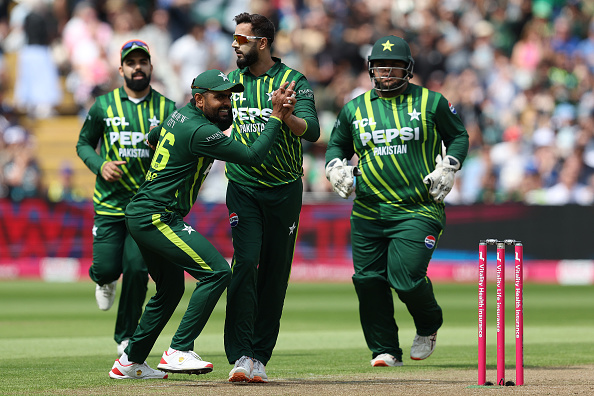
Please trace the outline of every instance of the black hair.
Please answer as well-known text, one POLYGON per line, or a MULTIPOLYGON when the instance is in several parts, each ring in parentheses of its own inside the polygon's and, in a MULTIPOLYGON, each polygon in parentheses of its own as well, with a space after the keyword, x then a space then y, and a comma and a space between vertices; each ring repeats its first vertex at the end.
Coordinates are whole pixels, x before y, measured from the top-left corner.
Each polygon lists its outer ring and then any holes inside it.
POLYGON ((244 23, 251 24, 254 35, 261 37, 266 37, 268 42, 268 46, 270 47, 274 41, 275 33, 275 28, 273 22, 265 16, 258 14, 250 14, 246 12, 238 14, 234 17, 234 21, 235 21, 237 25, 244 23))

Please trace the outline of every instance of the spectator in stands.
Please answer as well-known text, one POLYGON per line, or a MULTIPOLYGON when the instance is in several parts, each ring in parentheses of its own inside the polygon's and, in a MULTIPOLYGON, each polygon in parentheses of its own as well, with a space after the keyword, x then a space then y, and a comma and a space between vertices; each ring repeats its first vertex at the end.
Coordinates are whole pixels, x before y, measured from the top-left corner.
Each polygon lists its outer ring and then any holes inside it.
POLYGON ((34 117, 45 118, 53 114, 56 108, 62 101, 62 88, 60 84, 57 65, 52 56, 50 45, 57 35, 56 28, 56 22, 48 3, 39 1, 32 3, 32 7, 25 19, 23 27, 26 41, 25 45, 18 50, 18 57, 17 76, 15 84, 15 105, 20 109, 27 112, 34 117))
POLYGON ((587 37, 580 41, 577 47, 576 51, 576 55, 584 60, 589 68, 590 72, 594 74, 594 17, 589 24, 588 33, 587 37))
POLYGON ((8 197, 15 202, 20 202, 27 198, 38 197, 40 189, 41 174, 36 160, 34 156, 33 145, 29 133, 22 126, 16 125, 10 127, 5 131, 3 136, 8 154, 8 159, 2 169, 3 178, 5 183, 8 188, 8 197))
POLYGON ((209 69, 210 63, 213 56, 213 49, 207 41, 205 35, 205 29, 203 23, 194 22, 191 27, 188 33, 179 38, 173 42, 169 50, 168 58, 172 65, 175 74, 179 76, 178 81, 178 88, 180 92, 184 92, 185 96, 181 102, 186 102, 190 99, 187 90, 188 81, 192 82, 194 77, 209 69))
POLYGON ((112 27, 107 23, 99 19, 97 11, 92 4, 86 1, 80 1, 75 7, 72 18, 65 25, 62 36, 62 42, 66 50, 71 70, 68 76, 67 87, 73 93, 75 100, 81 107, 85 105, 95 86, 109 85, 112 75, 108 57, 109 45, 113 31, 112 27))
POLYGON ((68 162, 63 162, 60 169, 59 175, 59 179, 52 182, 48 187, 47 196, 48 200, 53 203, 62 202, 82 202, 84 199, 84 193, 74 184, 74 171, 71 164, 68 162))
POLYGON ((569 17, 561 13, 554 21, 554 30, 553 35, 550 40, 552 50, 558 55, 568 58, 572 58, 578 47, 580 41, 578 37, 576 37, 572 31, 571 21, 569 17))
POLYGON ((163 85, 163 94, 177 103, 182 103, 185 91, 180 91, 179 76, 174 71, 171 63, 168 57, 169 50, 173 42, 172 35, 168 27, 170 21, 168 10, 161 8, 157 8, 152 13, 150 21, 139 30, 138 37, 149 44, 153 55, 154 77, 159 83, 163 85))

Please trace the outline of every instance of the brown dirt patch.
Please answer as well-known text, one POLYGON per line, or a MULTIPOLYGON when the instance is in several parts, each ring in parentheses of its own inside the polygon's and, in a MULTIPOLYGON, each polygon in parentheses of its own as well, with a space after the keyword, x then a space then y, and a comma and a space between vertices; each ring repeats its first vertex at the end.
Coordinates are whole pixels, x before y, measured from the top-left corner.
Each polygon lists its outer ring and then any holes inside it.
MULTIPOLYGON (((545 395, 594 395, 594 365, 582 366, 542 368, 526 368, 525 373, 525 385, 514 387, 475 387, 477 378, 476 370, 443 370, 416 372, 400 372, 396 369, 382 368, 382 371, 372 375, 360 375, 356 378, 348 377, 318 377, 303 379, 273 379, 267 384, 232 384, 225 381, 209 381, 202 377, 190 376, 187 381, 179 375, 172 376, 170 380, 160 381, 120 381, 112 387, 88 390, 75 390, 69 394, 87 395, 92 394, 114 394, 139 395, 154 394, 243 396, 302 395, 354 395, 369 396, 382 394, 425 395, 465 395, 494 394, 545 395)), ((487 372, 487 379, 495 378, 495 370, 487 372)), ((514 380, 515 373, 511 369, 508 373, 508 379, 514 380)))

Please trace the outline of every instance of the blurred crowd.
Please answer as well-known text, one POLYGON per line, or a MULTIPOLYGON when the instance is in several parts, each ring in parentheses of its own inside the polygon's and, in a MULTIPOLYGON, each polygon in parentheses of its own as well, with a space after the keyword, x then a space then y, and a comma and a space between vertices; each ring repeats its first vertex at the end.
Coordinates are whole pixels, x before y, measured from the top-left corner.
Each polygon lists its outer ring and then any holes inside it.
MULTIPOLYGON (((278 26, 273 53, 290 66, 305 73, 314 90, 323 135, 317 143, 304 142, 304 176, 306 200, 336 199, 324 175, 324 153, 337 113, 347 101, 371 88, 365 60, 375 39, 392 33, 408 40, 416 63, 412 82, 442 93, 455 107, 470 133, 470 152, 445 203, 454 204, 520 202, 536 205, 592 204, 594 200, 594 2, 590 0, 197 0, 17 0, 0 2, 0 93, 9 73, 2 57, 10 51, 19 55, 13 99, 0 96, 0 196, 11 196, 18 181, 39 189, 39 170, 28 149, 35 134, 19 125, 18 115, 37 118, 54 116, 65 94, 72 95, 82 118, 96 97, 122 84, 118 71, 120 45, 128 39, 139 38, 150 44, 154 69, 152 86, 182 107, 189 98, 189 84, 198 73, 213 67, 229 72, 236 67, 231 44, 235 24, 232 17, 244 11, 266 15, 278 26)), ((224 200, 224 166, 219 165, 207 180, 201 199, 212 201, 224 200)), ((30 188, 24 188, 16 196, 31 196, 30 188)))

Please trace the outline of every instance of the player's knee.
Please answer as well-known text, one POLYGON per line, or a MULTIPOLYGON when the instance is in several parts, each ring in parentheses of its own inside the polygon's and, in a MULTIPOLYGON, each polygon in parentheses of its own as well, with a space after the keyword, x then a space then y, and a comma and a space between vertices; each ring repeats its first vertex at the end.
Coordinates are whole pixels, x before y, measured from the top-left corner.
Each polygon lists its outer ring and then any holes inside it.
POLYGON ((352 280, 356 290, 366 290, 378 288, 385 288, 388 284, 386 279, 378 274, 363 275, 356 274, 352 276, 352 280))
POLYGON ((226 288, 229 284, 230 284, 232 276, 232 272, 230 268, 225 268, 220 270, 216 271, 216 275, 217 277, 220 281, 220 283, 224 284, 226 288))
POLYGON ((121 274, 121 268, 113 266, 99 265, 94 263, 89 269, 89 277, 97 283, 101 285, 113 282, 114 280, 118 280, 121 274))

